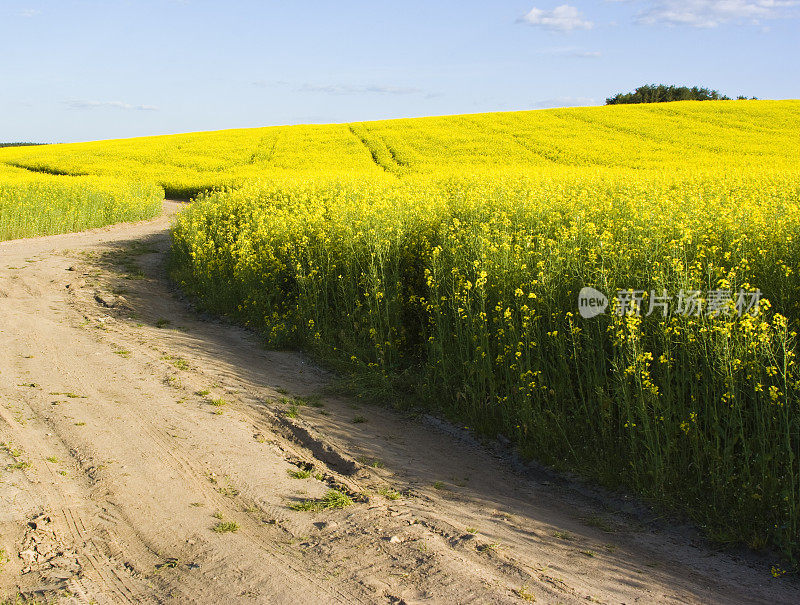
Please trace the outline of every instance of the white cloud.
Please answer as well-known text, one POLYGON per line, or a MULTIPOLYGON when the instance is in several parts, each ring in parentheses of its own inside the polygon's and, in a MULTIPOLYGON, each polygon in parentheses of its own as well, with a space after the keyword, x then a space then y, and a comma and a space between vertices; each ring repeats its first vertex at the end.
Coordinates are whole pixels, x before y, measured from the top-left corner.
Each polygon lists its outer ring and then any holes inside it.
POLYGON ((602 56, 602 53, 599 51, 585 51, 577 50, 572 52, 564 54, 565 56, 579 58, 598 58, 602 56))
POLYGON ((677 26, 681 25, 702 28, 712 28, 729 22, 758 22, 762 20, 797 17, 797 13, 788 10, 799 5, 800 1, 794 0, 648 0, 647 5, 637 16, 637 22, 649 25, 662 24, 677 26))
POLYGON ((595 99, 586 97, 572 97, 566 96, 564 97, 558 97, 536 101, 531 105, 535 108, 549 108, 566 107, 587 106, 596 105, 597 103, 595 99))
POLYGON ((128 110, 143 111, 157 111, 158 107, 150 105, 136 105, 118 101, 105 101, 83 100, 64 101, 72 109, 82 110, 93 109, 100 109, 104 108, 128 110))
POLYGON ((569 46, 562 46, 543 49, 537 52, 543 55, 576 58, 598 58, 602 56, 602 53, 598 51, 589 51, 579 47, 569 46))
POLYGON ((564 4, 550 10, 539 9, 534 7, 531 11, 521 18, 522 21, 530 25, 547 29, 552 31, 567 32, 577 29, 590 29, 595 25, 585 18, 576 7, 564 4))
POLYGON ((18 16, 26 18, 32 18, 41 14, 42 14, 42 11, 38 9, 26 9, 19 11, 18 16))

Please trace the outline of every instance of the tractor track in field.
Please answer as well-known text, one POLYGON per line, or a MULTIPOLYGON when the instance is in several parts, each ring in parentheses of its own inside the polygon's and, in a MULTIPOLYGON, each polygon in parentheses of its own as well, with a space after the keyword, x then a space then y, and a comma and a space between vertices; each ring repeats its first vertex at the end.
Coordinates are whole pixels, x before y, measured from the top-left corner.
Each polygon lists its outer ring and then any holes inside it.
POLYGON ((627 512, 612 499, 593 498, 568 481, 521 473, 489 449, 394 411, 335 394, 331 376, 297 353, 266 351, 252 333, 195 312, 167 281, 164 266, 170 216, 179 205, 165 201, 165 215, 155 220, 80 233, 0 243, 0 601, 21 595, 65 603, 510 603, 535 601, 542 603, 794 603, 800 594, 796 580, 771 577, 767 560, 743 553, 715 551, 693 531, 627 512), (356 503, 341 510, 295 511, 291 504, 320 497, 333 488, 350 495, 356 503), (309 469, 312 476, 297 479, 289 473, 309 469))

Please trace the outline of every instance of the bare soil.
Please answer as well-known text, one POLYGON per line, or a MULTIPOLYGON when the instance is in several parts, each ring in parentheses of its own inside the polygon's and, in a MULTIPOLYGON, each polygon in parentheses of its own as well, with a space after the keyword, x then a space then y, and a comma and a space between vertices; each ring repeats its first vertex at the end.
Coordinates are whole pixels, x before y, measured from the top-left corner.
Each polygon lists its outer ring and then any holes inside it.
POLYGON ((800 594, 795 578, 772 578, 768 558, 715 549, 688 528, 669 524, 566 479, 515 469, 508 458, 433 421, 410 418, 392 410, 335 394, 333 377, 297 353, 265 350, 256 335, 197 313, 171 288, 164 271, 170 217, 178 204, 166 202, 166 214, 156 220, 81 233, 0 243, 0 502, 0 602, 22 596, 64 603, 507 603, 536 601, 542 603, 798 603, 800 594), (356 502, 340 510, 296 511, 290 505, 321 497, 332 487, 349 494, 356 502), (289 474, 310 469, 306 479, 289 474))

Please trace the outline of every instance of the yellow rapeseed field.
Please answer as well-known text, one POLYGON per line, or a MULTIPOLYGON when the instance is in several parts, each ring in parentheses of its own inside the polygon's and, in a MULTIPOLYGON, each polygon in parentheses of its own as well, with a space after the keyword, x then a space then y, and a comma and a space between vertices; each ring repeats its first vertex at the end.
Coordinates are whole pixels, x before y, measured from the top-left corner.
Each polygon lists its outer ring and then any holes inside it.
POLYGON ((153 217, 160 213, 163 190, 154 184, 120 180, 116 178, 89 176, 58 176, 36 173, 6 165, 0 164, 0 241, 12 239, 78 231, 120 222, 141 220, 153 217))
POLYGON ((204 306, 261 330, 272 344, 308 347, 352 376, 356 389, 385 394, 400 405, 425 406, 489 435, 505 434, 527 455, 636 492, 689 515, 717 539, 778 548, 791 558, 800 552, 800 384, 795 361, 800 298, 800 101, 688 102, 456 116, 336 125, 263 128, 43 147, 0 150, 0 162, 38 171, 93 175, 158 186, 173 196, 198 197, 175 223, 171 273, 204 306), (578 296, 588 286, 609 300, 604 313, 584 318, 578 296))

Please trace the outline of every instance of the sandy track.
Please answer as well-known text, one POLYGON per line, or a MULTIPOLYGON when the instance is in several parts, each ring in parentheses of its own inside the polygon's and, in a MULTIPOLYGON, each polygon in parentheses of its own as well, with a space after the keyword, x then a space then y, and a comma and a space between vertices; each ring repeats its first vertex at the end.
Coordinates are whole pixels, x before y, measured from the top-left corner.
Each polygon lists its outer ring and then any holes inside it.
POLYGON ((520 474, 491 451, 422 421, 331 394, 329 376, 296 353, 264 351, 255 335, 196 314, 172 291, 163 273, 169 217, 177 205, 166 202, 167 215, 157 220, 76 234, 0 243, 0 443, 0 560, 0 600, 20 593, 78 603, 256 602, 361 603, 574 602, 797 603, 800 592, 794 581, 771 578, 767 562, 748 555, 715 552, 689 530, 670 528, 610 498, 595 497, 571 483, 535 474, 520 474), (331 486, 364 497, 346 509, 320 512, 294 511, 289 504, 324 494, 331 486), (321 406, 300 405, 294 418, 287 398, 317 396, 321 406), (219 518, 238 523, 238 532, 214 533, 219 518), (313 467, 314 477, 295 479, 288 472, 313 467))

